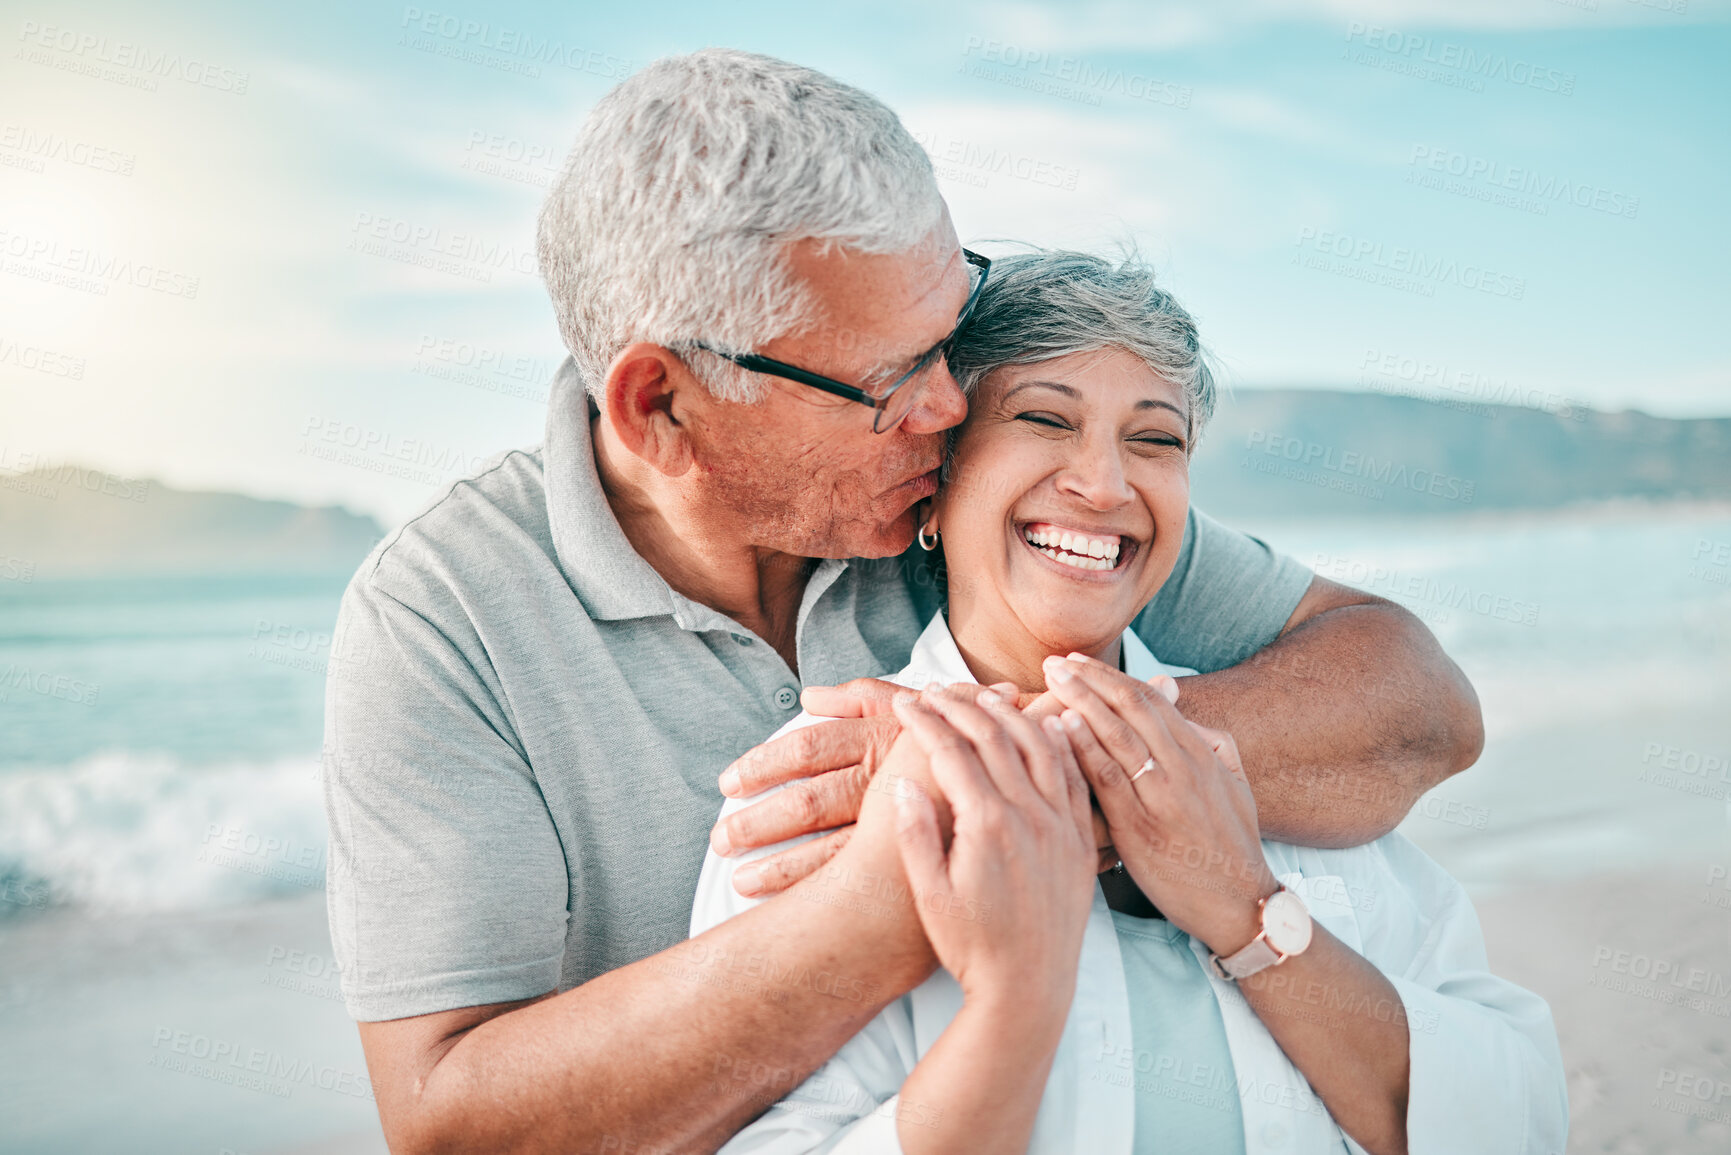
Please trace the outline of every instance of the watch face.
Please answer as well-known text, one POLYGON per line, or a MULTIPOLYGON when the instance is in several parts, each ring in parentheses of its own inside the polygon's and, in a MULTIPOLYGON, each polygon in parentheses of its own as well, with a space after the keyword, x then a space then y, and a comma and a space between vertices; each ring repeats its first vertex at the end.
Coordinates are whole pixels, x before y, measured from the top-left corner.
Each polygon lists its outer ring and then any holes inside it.
POLYGON ((1283 956, 1301 953, 1309 945, 1312 934, 1311 918, 1302 900, 1290 891, 1283 889, 1267 899, 1263 909, 1263 926, 1268 944, 1283 956))

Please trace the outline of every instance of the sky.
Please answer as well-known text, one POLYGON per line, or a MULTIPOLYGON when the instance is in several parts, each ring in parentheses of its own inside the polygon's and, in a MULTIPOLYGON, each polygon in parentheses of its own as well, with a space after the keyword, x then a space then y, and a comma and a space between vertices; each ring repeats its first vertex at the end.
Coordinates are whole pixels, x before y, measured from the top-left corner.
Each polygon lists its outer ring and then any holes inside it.
POLYGON ((592 102, 646 60, 718 43, 769 53, 821 69, 884 98, 931 153, 963 241, 1140 249, 1195 316, 1235 391, 1284 385, 1472 398, 1554 409, 1576 404, 1677 416, 1731 414, 1731 297, 1722 268, 1731 249, 1731 0, 1185 0, 1168 3, 667 3, 156 3, 144 5, 0 0, 0 471, 66 462, 177 485, 348 506, 395 522, 497 451, 542 439, 546 383, 563 352, 533 261, 535 214, 592 102))

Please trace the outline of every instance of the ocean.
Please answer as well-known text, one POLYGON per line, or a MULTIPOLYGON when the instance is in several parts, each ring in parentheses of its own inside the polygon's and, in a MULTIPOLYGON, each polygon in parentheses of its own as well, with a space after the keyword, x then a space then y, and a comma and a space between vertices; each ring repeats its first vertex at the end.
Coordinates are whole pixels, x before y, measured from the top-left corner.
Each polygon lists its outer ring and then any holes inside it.
MULTIPOLYGON (((311 577, 0 581, 0 1119, 0 1149, 81 1150, 124 1143, 138 1151, 380 1149, 357 1040, 340 1004, 321 911, 325 845, 318 772, 324 669, 345 572, 311 577), (101 1079, 100 1102, 78 1091, 101 1079)), ((1487 751, 1478 765, 1426 795, 1402 828, 1482 898, 1543 881, 1629 874, 1680 861, 1731 859, 1731 506, 1633 504, 1553 513, 1373 521, 1272 522, 1244 526, 1323 574, 1402 602, 1428 623, 1478 688, 1487 721, 1487 751)))

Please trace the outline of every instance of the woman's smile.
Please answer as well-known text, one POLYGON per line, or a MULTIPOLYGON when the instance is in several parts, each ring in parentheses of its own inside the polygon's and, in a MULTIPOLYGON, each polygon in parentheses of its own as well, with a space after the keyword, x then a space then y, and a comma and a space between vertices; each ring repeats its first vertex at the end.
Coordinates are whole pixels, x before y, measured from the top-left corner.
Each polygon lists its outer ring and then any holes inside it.
POLYGON ((1121 579, 1129 570, 1129 564, 1141 548, 1136 538, 1126 534, 1078 528, 1065 524, 1041 520, 1014 523, 1014 536, 1043 561, 1060 568, 1056 571, 1076 580, 1113 581, 1121 579))

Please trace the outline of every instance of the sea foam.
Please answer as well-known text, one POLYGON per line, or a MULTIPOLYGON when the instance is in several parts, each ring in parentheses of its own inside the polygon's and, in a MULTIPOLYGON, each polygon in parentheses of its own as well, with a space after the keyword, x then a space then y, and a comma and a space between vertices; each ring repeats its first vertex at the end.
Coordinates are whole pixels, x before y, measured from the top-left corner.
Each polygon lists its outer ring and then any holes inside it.
POLYGON ((165 756, 107 752, 64 767, 22 769, 0 773, 0 917, 50 905, 71 905, 96 910, 138 912, 200 909, 285 894, 304 894, 323 887, 326 838, 317 756, 213 767, 184 766, 165 756))

